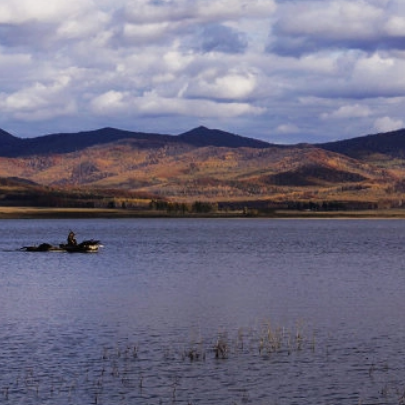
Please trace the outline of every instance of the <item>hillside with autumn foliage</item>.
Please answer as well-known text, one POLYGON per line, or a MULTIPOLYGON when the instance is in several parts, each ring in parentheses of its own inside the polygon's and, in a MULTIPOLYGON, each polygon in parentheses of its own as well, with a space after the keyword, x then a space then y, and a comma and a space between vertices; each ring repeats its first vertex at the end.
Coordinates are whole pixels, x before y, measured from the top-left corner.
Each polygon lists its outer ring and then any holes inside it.
POLYGON ((134 207, 163 201, 167 204, 191 204, 197 201, 231 207, 246 206, 254 207, 313 208, 320 209, 402 207, 405 195, 405 131, 375 135, 327 144, 277 145, 220 131, 201 127, 178 136, 137 133, 107 128, 101 130, 71 134, 58 134, 28 139, 21 139, 0 131, 0 205, 83 206, 95 207, 108 205, 134 207))

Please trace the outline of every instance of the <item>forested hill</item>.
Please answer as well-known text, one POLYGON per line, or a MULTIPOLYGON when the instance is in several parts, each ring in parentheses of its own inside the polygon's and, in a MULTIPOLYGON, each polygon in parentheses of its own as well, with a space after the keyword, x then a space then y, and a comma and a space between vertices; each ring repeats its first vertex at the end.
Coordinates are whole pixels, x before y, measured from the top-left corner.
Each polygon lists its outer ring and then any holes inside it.
POLYGON ((85 204, 102 204, 106 190, 113 190, 111 195, 123 197, 128 207, 129 196, 151 196, 155 199, 165 199, 178 202, 203 201, 259 202, 265 205, 276 203, 291 206, 310 203, 314 206, 335 207, 341 203, 353 207, 405 206, 405 130, 366 136, 345 140, 320 144, 278 145, 206 127, 200 127, 178 135, 144 133, 108 128, 85 132, 52 134, 33 138, 20 138, 0 130, 0 178, 6 179, 0 191, 0 204, 18 204, 25 200, 35 201, 39 204, 58 204, 63 201, 85 198, 85 204), (67 198, 65 193, 79 193, 67 198))
POLYGON ((92 131, 88 131, 75 133, 63 133, 53 134, 32 138, 26 138, 22 139, 14 136, 4 131, 0 130, 0 156, 7 157, 19 157, 33 155, 37 155, 60 154, 79 151, 92 146, 116 142, 126 139, 138 142, 139 146, 143 148, 157 148, 166 145, 181 144, 186 144, 197 147, 211 146, 236 148, 240 147, 263 148, 271 147, 271 144, 258 140, 241 136, 218 130, 213 130, 203 127, 199 127, 177 136, 162 134, 147 133, 127 131, 113 128, 104 128, 92 131))
POLYGON ((363 159, 375 154, 379 154, 386 155, 390 157, 394 157, 405 158, 405 129, 401 129, 396 131, 358 137, 351 139, 337 141, 333 142, 318 144, 315 146, 358 159, 363 159))

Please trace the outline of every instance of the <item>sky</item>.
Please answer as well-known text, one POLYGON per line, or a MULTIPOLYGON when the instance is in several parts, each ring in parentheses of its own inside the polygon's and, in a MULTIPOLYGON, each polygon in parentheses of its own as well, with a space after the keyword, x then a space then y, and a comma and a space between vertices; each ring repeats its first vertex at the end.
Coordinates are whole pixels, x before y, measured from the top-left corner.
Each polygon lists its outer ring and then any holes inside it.
POLYGON ((52 133, 85 131, 109 126, 126 130, 178 135, 200 125, 274 143, 285 144, 326 142, 399 129, 405 127, 405 0, 9 0, 0 1, 0 128, 18 137, 33 137, 52 133))

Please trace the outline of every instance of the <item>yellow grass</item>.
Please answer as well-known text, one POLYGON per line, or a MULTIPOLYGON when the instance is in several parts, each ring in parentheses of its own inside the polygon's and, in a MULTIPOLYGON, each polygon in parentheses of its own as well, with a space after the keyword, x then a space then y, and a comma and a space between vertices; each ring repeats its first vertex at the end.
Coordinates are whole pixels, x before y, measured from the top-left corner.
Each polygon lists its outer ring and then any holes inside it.
POLYGON ((134 215, 134 212, 128 210, 118 209, 87 208, 48 208, 26 207, 0 207, 0 219, 35 218, 78 218, 107 217, 111 218, 116 217, 122 217, 134 215))
MULTIPOLYGON (((170 217, 177 218, 182 215, 176 213, 171 214, 163 211, 120 209, 76 208, 48 208, 26 207, 0 207, 0 219, 35 219, 48 218, 52 219, 75 218, 130 218, 153 217, 170 217)), ((375 210, 349 211, 337 211, 325 212, 311 211, 275 210, 266 217, 285 219, 293 218, 300 219, 376 219, 380 218, 385 219, 405 219, 405 209, 377 209, 375 210)), ((204 217, 208 218, 243 217, 245 216, 242 211, 224 212, 220 211, 203 215, 186 213, 184 217, 204 217)), ((260 214, 259 219, 267 216, 260 214)))

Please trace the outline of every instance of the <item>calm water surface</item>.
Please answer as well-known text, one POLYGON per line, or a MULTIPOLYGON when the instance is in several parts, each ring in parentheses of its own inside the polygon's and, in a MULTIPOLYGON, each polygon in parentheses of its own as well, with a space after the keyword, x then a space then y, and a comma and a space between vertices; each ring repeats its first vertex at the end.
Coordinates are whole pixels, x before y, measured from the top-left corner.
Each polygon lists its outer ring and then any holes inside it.
POLYGON ((137 219, 130 220, 1 220, 0 253, 0 404, 261 404, 401 404, 405 390, 405 220, 264 220, 260 219, 216 220, 137 219), (98 254, 34 253, 19 251, 20 247, 45 242, 57 244, 65 241, 70 228, 76 232, 78 240, 94 238, 102 240, 104 246, 98 254))

